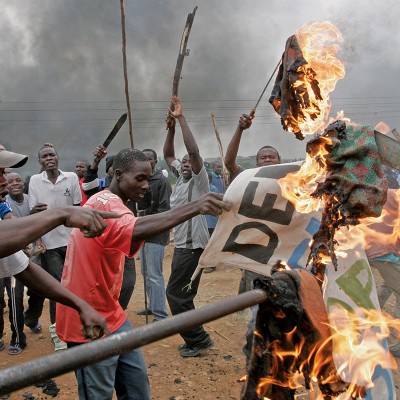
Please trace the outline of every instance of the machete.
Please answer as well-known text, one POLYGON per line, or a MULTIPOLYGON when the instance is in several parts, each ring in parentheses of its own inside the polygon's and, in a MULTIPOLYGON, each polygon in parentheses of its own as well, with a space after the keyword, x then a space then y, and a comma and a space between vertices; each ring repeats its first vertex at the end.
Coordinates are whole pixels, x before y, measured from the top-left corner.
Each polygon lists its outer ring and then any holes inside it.
POLYGON ((400 171, 400 142, 387 136, 387 135, 381 133, 375 130, 375 139, 379 152, 380 157, 382 163, 389 167, 400 171))
POLYGON ((125 122, 127 118, 127 113, 124 113, 119 119, 111 131, 108 136, 103 143, 103 145, 106 149, 110 144, 111 142, 115 137, 125 122))

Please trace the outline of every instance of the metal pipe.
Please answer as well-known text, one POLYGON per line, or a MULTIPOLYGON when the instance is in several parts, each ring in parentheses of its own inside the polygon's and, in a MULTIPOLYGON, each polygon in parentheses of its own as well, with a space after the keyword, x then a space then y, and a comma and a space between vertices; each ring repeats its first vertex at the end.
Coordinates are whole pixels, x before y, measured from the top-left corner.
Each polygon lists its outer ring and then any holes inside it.
POLYGON ((39 382, 45 381, 62 374, 72 371, 108 358, 154 342, 186 330, 217 319, 265 301, 268 297, 265 291, 257 289, 193 310, 161 320, 151 324, 141 326, 130 331, 117 334, 50 355, 13 367, 0 371, 0 395, 12 392, 39 382))

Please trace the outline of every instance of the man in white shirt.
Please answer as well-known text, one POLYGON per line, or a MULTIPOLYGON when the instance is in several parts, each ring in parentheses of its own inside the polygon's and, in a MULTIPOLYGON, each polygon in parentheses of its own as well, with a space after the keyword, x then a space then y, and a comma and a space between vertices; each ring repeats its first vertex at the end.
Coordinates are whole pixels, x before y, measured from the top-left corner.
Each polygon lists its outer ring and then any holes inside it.
MULTIPOLYGON (((63 206, 79 206, 82 199, 78 177, 74 172, 66 172, 62 171, 58 168, 59 162, 59 157, 55 148, 49 145, 45 145, 39 150, 38 155, 39 161, 43 172, 32 176, 29 185, 29 202, 32 214, 45 210, 63 206)), ((42 267, 55 278, 60 282, 65 260, 67 246, 70 234, 72 229, 61 225, 51 231, 43 236, 42 240, 46 250, 42 257, 42 267)), ((43 301, 35 301, 35 309, 29 308, 25 314, 26 318, 36 320, 41 313, 43 305, 43 301)), ((54 301, 50 301, 50 315, 51 325, 55 324, 56 316, 56 305, 54 301)), ((56 346, 56 350, 66 348, 66 345, 61 344, 53 331, 54 330, 51 326, 52 337, 56 346)))

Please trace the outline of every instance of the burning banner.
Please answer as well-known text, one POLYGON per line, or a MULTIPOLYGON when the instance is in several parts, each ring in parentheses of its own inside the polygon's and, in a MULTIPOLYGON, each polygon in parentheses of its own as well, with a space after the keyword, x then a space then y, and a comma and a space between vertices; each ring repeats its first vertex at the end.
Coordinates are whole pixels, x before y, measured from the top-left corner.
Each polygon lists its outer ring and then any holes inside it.
MULTIPOLYGON (((225 266, 245 269, 270 277, 272 266, 282 261, 295 271, 299 270, 305 273, 309 250, 309 245, 320 224, 321 213, 318 209, 307 214, 298 212, 293 204, 283 197, 277 180, 290 173, 299 169, 299 164, 283 164, 244 171, 233 182, 226 192, 224 199, 232 204, 232 211, 221 215, 212 237, 200 260, 197 273, 203 268, 211 266, 225 266)), ((364 252, 359 244, 350 251, 339 251, 337 255, 337 271, 333 266, 331 261, 327 260, 323 291, 323 298, 331 327, 335 333, 330 340, 332 345, 335 370, 344 382, 351 383, 351 393, 357 385, 367 388, 367 398, 385 400, 396 399, 390 369, 391 365, 387 354, 378 335, 381 329, 375 320, 368 330, 356 321, 348 319, 344 322, 343 311, 356 315, 365 314, 362 310, 379 310, 374 280, 364 252), (351 351, 354 347, 364 350, 364 355, 368 360, 362 359, 351 351), (343 329, 354 325, 357 335, 343 334, 343 329), (368 346, 365 341, 371 339, 377 351, 368 351, 368 346), (350 338, 350 344, 344 345, 339 337, 350 338), (368 358, 376 353, 380 354, 378 360, 368 358), (368 369, 368 374, 360 374, 359 369, 368 369)), ((342 244, 348 244, 348 234, 346 228, 341 227, 337 235, 338 249, 343 248, 342 244)), ((279 386, 280 382, 265 382, 265 389, 272 384, 279 386)), ((341 395, 340 399, 351 398, 351 394, 346 392, 341 395)), ((254 397, 243 397, 258 399, 258 394, 254 391, 254 397)), ((275 351, 278 358, 280 353, 275 351)))

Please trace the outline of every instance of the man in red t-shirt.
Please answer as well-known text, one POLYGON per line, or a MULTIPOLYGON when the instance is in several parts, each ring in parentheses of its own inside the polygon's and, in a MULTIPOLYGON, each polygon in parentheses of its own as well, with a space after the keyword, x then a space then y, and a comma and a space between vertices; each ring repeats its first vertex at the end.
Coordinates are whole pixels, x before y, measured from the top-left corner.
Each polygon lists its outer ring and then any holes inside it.
MULTIPOLYGON (((109 188, 90 198, 85 206, 104 211, 117 211, 122 218, 109 220, 106 230, 99 238, 87 240, 78 229, 74 229, 70 237, 62 279, 62 284, 71 291, 80 296, 105 317, 111 333, 118 333, 133 329, 118 301, 122 281, 125 256, 132 257, 138 252, 144 240, 169 229, 201 213, 217 215, 231 207, 222 201, 222 195, 208 193, 197 200, 171 211, 137 218, 125 205, 127 200, 138 201, 145 195, 149 187, 148 181, 152 174, 151 164, 142 152, 134 149, 125 149, 118 153, 113 163, 114 175, 109 188)), ((76 371, 80 400, 112 399, 114 387, 118 398, 150 400, 150 391, 146 368, 140 349, 135 349, 125 354, 116 356, 76 371)), ((71 347, 87 342, 80 332, 79 315, 58 303, 57 318, 57 334, 71 347)))

